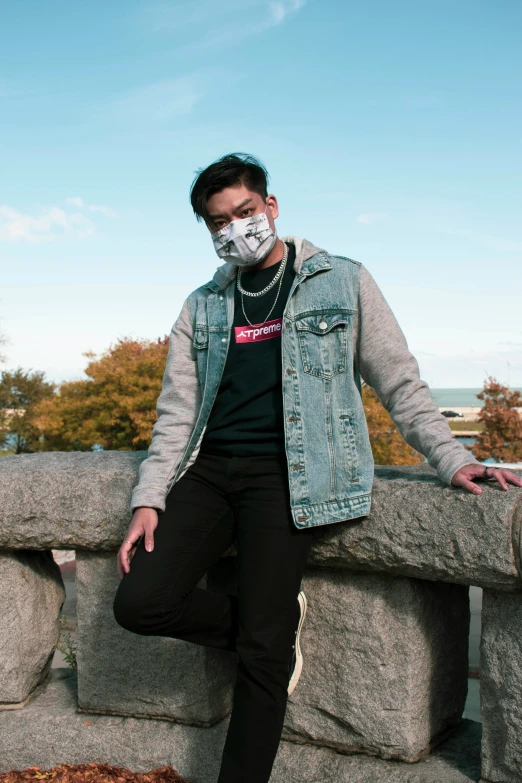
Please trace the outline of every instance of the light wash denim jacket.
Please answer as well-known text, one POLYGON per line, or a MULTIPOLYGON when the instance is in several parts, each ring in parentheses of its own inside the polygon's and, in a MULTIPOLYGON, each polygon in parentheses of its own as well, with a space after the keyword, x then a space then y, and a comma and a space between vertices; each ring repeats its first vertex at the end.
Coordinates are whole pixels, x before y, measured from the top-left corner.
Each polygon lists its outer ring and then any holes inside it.
MULTIPOLYGON (((361 378, 373 388, 407 443, 426 457, 444 483, 450 485, 453 474, 464 465, 479 462, 453 438, 449 425, 434 403, 427 384, 420 379, 418 363, 409 350, 404 335, 374 279, 360 262, 332 255, 297 237, 282 237, 295 245, 294 279, 283 314, 282 349, 282 385, 285 437, 292 519, 298 528, 328 524, 369 514, 374 465, 361 395, 361 378)), ((195 461, 222 376, 232 331, 236 266, 226 263, 218 268, 212 280, 190 293, 171 331, 168 356, 148 456, 140 466, 139 481, 132 493, 131 509, 146 505, 163 511, 169 490, 195 461)))

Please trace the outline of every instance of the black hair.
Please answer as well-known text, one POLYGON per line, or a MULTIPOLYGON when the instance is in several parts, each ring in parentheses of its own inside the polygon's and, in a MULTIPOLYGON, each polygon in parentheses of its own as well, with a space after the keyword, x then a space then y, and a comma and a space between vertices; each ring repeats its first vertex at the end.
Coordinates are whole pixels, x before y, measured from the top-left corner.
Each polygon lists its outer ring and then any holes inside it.
POLYGON ((207 202, 210 197, 228 187, 235 187, 243 185, 251 191, 257 193, 266 200, 268 193, 268 186, 269 176, 265 167, 256 157, 243 153, 230 153, 220 158, 205 168, 197 170, 190 191, 190 199, 192 207, 198 221, 211 222, 207 209, 207 202))

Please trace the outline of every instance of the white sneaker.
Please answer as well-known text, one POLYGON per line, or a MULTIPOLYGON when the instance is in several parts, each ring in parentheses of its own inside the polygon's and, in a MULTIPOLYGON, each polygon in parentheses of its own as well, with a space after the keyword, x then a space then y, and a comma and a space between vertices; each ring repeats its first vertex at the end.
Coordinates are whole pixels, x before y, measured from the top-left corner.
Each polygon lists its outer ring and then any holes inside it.
POLYGON ((295 643, 293 647, 293 652, 291 668, 291 674, 288 689, 289 696, 295 688, 299 680, 302 671, 303 663, 303 658, 300 645, 300 635, 307 609, 307 603, 306 596, 302 590, 298 595, 298 601, 300 608, 300 616, 296 633, 295 643))

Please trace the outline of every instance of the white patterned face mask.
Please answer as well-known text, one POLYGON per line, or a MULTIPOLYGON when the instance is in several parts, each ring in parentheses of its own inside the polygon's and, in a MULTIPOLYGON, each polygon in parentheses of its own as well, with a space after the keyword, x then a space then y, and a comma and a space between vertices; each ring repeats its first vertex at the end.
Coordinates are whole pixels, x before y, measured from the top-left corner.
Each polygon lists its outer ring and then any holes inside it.
POLYGON ((216 253, 224 261, 243 267, 253 266, 263 260, 271 251, 275 245, 277 234, 270 226, 266 213, 265 212, 242 219, 233 220, 226 226, 211 235, 216 253))

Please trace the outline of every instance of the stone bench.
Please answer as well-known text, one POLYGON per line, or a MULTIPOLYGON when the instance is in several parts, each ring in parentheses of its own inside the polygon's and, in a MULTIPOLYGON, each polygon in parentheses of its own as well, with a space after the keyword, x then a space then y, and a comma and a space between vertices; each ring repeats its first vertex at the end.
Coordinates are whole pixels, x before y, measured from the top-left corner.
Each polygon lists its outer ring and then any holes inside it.
MULTIPOLYGON (((522 490, 512 487, 507 493, 492 482, 479 497, 442 484, 429 466, 376 467, 370 516, 324 527, 311 552, 303 583, 310 609, 302 636, 306 656, 302 679, 288 704, 283 737, 291 743, 411 763, 425 758, 459 726, 467 693, 469 612, 468 585, 484 587, 481 653, 482 779, 494 783, 520 783, 522 765, 517 738, 522 729, 522 587, 520 545, 522 490)), ((115 556, 128 526, 130 496, 144 452, 70 453, 11 456, 0 461, 0 573, 3 577, 0 613, 9 619, 0 633, 0 708, 20 708, 44 684, 58 632, 58 616, 64 593, 60 575, 49 549, 76 549, 78 601, 78 709, 94 714, 152 718, 207 728, 222 721, 230 711, 235 655, 169 639, 139 637, 119 627, 112 616, 112 601, 118 582, 115 556)), ((234 552, 231 548, 208 575, 208 589, 224 589, 233 582, 234 552)))

